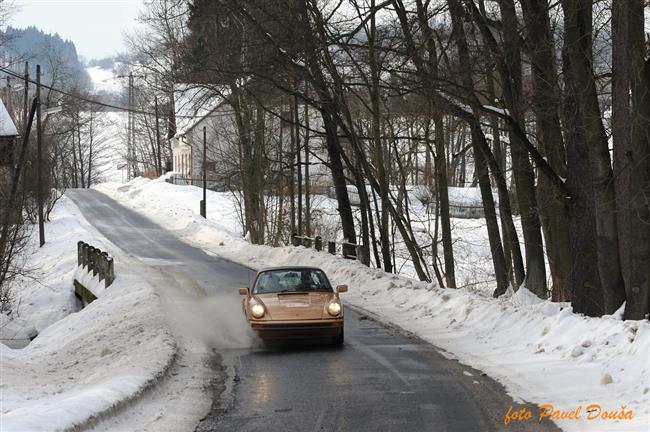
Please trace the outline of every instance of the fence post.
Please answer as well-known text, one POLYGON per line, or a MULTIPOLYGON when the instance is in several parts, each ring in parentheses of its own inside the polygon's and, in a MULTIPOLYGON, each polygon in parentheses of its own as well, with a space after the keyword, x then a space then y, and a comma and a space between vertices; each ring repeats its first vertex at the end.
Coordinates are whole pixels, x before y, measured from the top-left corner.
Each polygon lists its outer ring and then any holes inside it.
POLYGON ((89 245, 87 243, 83 242, 82 243, 82 266, 87 269, 88 263, 88 249, 89 245))
POLYGON ((322 239, 320 236, 316 236, 314 242, 314 246, 317 251, 322 251, 323 247, 323 244, 322 239))
POLYGON ((114 267, 114 261, 112 257, 107 257, 107 273, 105 281, 105 286, 106 288, 112 284, 115 278, 114 267))
POLYGON ((328 253, 335 255, 336 253, 336 243, 333 241, 328 241, 328 253))
POLYGON ((105 252, 100 252, 100 259, 101 263, 99 271, 99 281, 105 280, 106 279, 107 271, 107 266, 108 254, 105 252))
POLYGON ((82 241, 78 241, 77 246, 78 262, 78 266, 81 266, 83 262, 83 246, 84 242, 82 241))
POLYGON ((356 259, 357 257, 356 249, 357 245, 353 243, 351 243, 346 240, 345 239, 342 243, 342 255, 346 258, 352 259, 356 259))
POLYGON ((86 249, 86 257, 87 261, 86 262, 87 264, 86 269, 88 273, 92 272, 94 266, 93 259, 93 247, 89 245, 88 245, 86 249))
POLYGON ((97 275, 98 271, 99 261, 99 256, 98 249, 94 247, 91 248, 92 262, 92 270, 93 276, 97 275))
POLYGON ((366 258, 363 253, 363 249, 361 245, 356 245, 355 249, 356 259, 359 261, 364 262, 365 258, 366 258))

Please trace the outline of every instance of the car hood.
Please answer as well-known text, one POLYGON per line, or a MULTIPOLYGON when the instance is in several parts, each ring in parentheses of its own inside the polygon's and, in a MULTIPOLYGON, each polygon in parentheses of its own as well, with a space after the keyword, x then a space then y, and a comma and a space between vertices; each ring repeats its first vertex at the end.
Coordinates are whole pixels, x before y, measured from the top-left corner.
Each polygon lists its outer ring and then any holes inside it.
POLYGON ((266 318, 274 320, 302 320, 332 318, 326 312, 325 307, 331 300, 335 298, 335 294, 330 292, 308 292, 303 293, 281 293, 263 294, 255 296, 264 306, 266 311, 266 318))

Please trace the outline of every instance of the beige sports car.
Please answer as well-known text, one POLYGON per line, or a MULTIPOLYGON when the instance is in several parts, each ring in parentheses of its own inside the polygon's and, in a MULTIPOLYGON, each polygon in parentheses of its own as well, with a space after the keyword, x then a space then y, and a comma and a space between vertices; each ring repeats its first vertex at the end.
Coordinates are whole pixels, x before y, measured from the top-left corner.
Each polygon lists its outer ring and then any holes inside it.
POLYGON ((339 298, 339 294, 348 290, 347 285, 339 285, 334 291, 324 272, 320 269, 312 267, 277 267, 259 271, 251 288, 239 288, 239 294, 246 296, 243 302, 243 311, 252 328, 264 340, 328 338, 335 344, 342 345, 344 340, 344 313, 343 306, 339 298))

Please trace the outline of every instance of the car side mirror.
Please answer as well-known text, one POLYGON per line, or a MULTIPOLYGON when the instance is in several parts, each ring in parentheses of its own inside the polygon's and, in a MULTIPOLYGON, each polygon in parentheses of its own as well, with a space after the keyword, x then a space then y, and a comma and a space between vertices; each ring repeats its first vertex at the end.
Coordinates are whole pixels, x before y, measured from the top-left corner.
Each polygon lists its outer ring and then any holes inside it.
POLYGON ((249 294, 249 288, 245 287, 241 287, 243 288, 239 288, 239 294, 241 295, 248 296, 249 294))
POLYGON ((336 288, 336 292, 339 293, 343 293, 348 291, 348 285, 342 284, 344 285, 338 285, 336 288))

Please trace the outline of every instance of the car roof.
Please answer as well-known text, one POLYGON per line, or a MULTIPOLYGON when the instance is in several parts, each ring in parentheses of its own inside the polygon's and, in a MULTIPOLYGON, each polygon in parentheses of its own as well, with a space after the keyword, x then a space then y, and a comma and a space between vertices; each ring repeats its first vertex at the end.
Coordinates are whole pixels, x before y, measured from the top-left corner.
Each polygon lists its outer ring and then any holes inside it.
POLYGON ((316 270, 323 271, 323 270, 317 267, 311 266, 279 266, 277 267, 272 267, 264 268, 258 271, 258 274, 261 273, 269 271, 296 270, 316 270))

